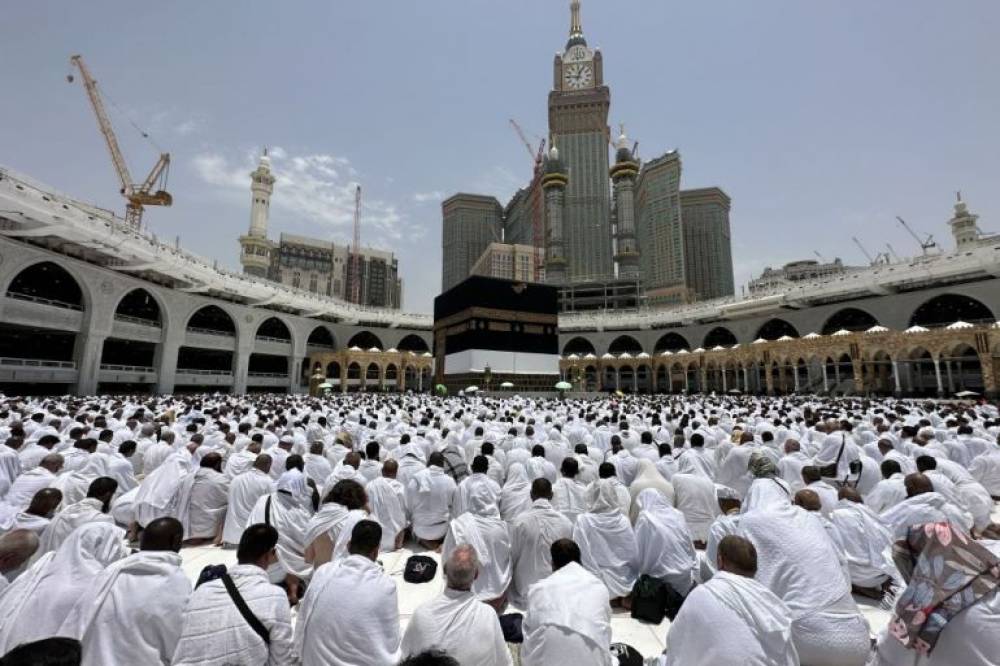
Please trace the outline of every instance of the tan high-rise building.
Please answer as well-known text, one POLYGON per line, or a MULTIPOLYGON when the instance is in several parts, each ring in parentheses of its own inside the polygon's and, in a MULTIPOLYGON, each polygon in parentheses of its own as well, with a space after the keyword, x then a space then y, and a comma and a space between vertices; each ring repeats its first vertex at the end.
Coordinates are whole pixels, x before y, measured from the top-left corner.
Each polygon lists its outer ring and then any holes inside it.
POLYGON ((734 295, 734 282, 729 215, 731 200, 718 186, 680 191, 680 204, 683 230, 686 283, 693 299, 702 300, 734 295))
POLYGON ((689 302, 690 295, 687 287, 680 199, 681 159, 675 150, 642 165, 635 187, 635 231, 639 249, 641 274, 646 297, 651 304, 672 304, 689 302))
POLYGON ((474 264, 491 243, 502 241, 503 208, 495 197, 480 195, 459 193, 445 200, 442 204, 442 291, 446 291, 464 280, 470 275, 474 264))
POLYGON ((545 282, 544 256, 545 252, 544 248, 521 244, 491 243, 472 267, 470 274, 511 280, 545 282), (538 266, 538 278, 535 277, 536 261, 538 266))

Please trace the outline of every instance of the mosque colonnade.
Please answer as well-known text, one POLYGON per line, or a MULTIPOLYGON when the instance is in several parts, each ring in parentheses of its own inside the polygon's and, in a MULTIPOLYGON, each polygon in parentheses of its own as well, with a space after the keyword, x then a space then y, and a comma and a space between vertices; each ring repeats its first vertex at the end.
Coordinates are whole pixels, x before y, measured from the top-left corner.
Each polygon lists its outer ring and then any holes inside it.
MULTIPOLYGON (((370 326, 311 318, 280 311, 280 303, 267 308, 232 302, 147 281, 75 258, 0 238, 0 390, 43 393, 166 393, 192 391, 247 392, 303 392, 309 387, 310 357, 355 348, 395 352, 366 352, 370 358, 385 356, 378 364, 383 379, 392 374, 393 358, 410 353, 419 358, 430 349, 430 331, 370 326)), ((406 379, 404 365, 396 361, 395 365, 406 379)))

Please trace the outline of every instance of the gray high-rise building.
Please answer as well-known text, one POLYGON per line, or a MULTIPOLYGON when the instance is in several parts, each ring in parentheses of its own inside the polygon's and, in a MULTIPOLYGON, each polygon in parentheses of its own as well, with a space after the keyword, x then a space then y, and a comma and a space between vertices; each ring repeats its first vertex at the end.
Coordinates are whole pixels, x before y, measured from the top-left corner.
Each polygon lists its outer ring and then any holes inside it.
POLYGON ((687 303, 691 298, 686 285, 686 272, 680 198, 681 159, 677 151, 672 151, 644 164, 641 169, 635 187, 636 238, 638 242, 643 283, 647 300, 653 304, 687 303))
POLYGON ((609 172, 609 140, 608 115, 610 104, 610 90, 603 82, 603 57, 600 51, 589 48, 583 34, 578 0, 571 2, 571 22, 569 39, 563 53, 555 56, 553 90, 549 93, 548 110, 550 135, 568 172, 569 180, 566 190, 563 235, 565 243, 566 279, 570 281, 599 280, 613 276, 612 237, 609 172))
POLYGON ((695 299, 701 300, 734 295, 734 283, 729 214, 731 199, 718 186, 680 191, 680 203, 684 241, 684 254, 687 285, 695 299))
POLYGON ((482 195, 459 193, 445 200, 442 204, 442 292, 458 284, 470 275, 472 267, 489 245, 502 240, 503 208, 495 197, 482 195))

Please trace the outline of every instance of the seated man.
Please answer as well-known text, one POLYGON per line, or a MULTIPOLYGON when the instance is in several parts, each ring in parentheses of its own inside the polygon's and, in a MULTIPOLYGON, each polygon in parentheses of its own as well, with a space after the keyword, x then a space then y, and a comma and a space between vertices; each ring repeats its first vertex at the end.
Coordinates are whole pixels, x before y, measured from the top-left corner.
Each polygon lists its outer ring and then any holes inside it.
POLYGON ((891 551, 893 540, 892 533, 880 517, 864 505, 861 495, 856 489, 840 488, 838 504, 830 516, 830 520, 838 534, 847 562, 853 590, 857 594, 880 600, 898 575, 895 565, 886 553, 891 551))
POLYGON ((443 651, 462 665, 491 666, 511 666, 512 659, 506 644, 497 614, 491 607, 479 601, 472 589, 479 572, 479 563, 474 547, 462 544, 453 551, 443 567, 447 587, 440 596, 417 607, 405 631, 402 642, 402 655, 410 657, 432 648, 443 651))
POLYGON ((439 452, 434 452, 429 457, 427 467, 414 474, 406 487, 406 502, 411 514, 413 534, 424 548, 439 549, 447 531, 453 502, 457 487, 455 481, 444 472, 444 456, 439 452))
POLYGON ((582 563, 589 571, 603 580, 613 601, 626 597, 630 594, 637 578, 638 550, 634 532, 630 522, 621 512, 612 479, 600 479, 588 488, 589 511, 579 516, 574 527, 573 540, 579 545, 582 555, 582 563))
POLYGON ((0 537, 0 593, 7 587, 12 580, 22 571, 28 561, 39 548, 39 539, 35 533, 27 529, 14 529, 0 537))
POLYGON ((197 545, 212 541, 218 544, 222 543, 224 521, 228 502, 228 480, 222 472, 222 456, 212 451, 201 459, 200 467, 185 482, 180 490, 181 496, 178 508, 178 516, 185 528, 185 538, 189 545, 197 545))
POLYGON ((492 488, 482 485, 476 485, 466 500, 468 510, 450 522, 443 547, 442 555, 445 560, 458 545, 469 544, 475 548, 480 564, 480 574, 472 588, 479 599, 499 610, 506 604, 506 592, 511 580, 511 543, 508 525, 501 519, 492 488))
POLYGON ((113 524, 113 519, 108 513, 111 500, 117 488, 117 482, 108 477, 100 477, 91 483, 86 498, 65 508, 54 516, 43 533, 37 555, 41 556, 48 552, 56 550, 77 527, 93 522, 104 522, 113 524))
POLYGON ((891 530, 895 539, 904 538, 911 525, 933 522, 950 522, 960 530, 968 533, 973 525, 973 519, 969 513, 949 502, 944 496, 934 491, 931 480, 922 473, 914 473, 905 477, 904 483, 908 498, 882 513, 881 518, 891 530))
POLYGON ((397 479, 398 464, 396 460, 390 458, 380 465, 380 475, 369 482, 365 488, 372 517, 383 527, 382 543, 380 549, 384 552, 390 552, 401 549, 408 524, 405 501, 405 489, 397 479))
POLYGON ((640 512, 634 528, 639 556, 637 572, 664 581, 680 596, 686 596, 695 582, 698 574, 698 558, 683 515, 668 502, 664 496, 654 489, 647 489, 640 492, 636 500, 640 512))
POLYGON ((746 664, 752 666, 797 666, 800 662, 792 637, 792 616, 787 606, 766 587, 754 579, 758 566, 756 549, 749 540, 730 534, 720 541, 718 549, 717 572, 710 580, 693 590, 671 624, 667 638, 666 658, 660 662, 668 666, 687 666, 693 664, 746 664))
POLYGON ((521 663, 525 666, 547 666, 551 664, 572 664, 594 666, 611 666, 613 662, 609 649, 611 638, 611 613, 607 589, 602 581, 582 567, 580 548, 570 539, 559 539, 550 545, 553 573, 530 588, 522 628, 524 639, 521 652, 521 663))
POLYGON ((880 467, 883 480, 878 482, 874 488, 865 499, 866 504, 877 514, 881 514, 906 499, 907 495, 900 463, 896 460, 887 459, 882 461, 880 467))
POLYGON ((272 461, 268 454, 259 454, 255 459, 250 469, 237 475, 229 484, 226 515, 224 521, 223 538, 224 544, 239 544, 244 528, 248 525, 249 516, 259 499, 274 491, 274 483, 269 473, 272 461))
POLYGON ((530 495, 532 503, 529 509, 515 518, 510 527, 512 548, 512 576, 511 599, 519 608, 525 608, 528 592, 531 586, 551 573, 550 547, 557 539, 570 539, 573 529, 572 522, 552 506, 553 488, 547 479, 539 478, 532 481, 530 495))
POLYGON ((711 479, 700 474, 676 473, 671 481, 675 492, 675 506, 684 516, 695 544, 696 548, 704 548, 707 540, 709 529, 719 512, 715 485, 711 479))

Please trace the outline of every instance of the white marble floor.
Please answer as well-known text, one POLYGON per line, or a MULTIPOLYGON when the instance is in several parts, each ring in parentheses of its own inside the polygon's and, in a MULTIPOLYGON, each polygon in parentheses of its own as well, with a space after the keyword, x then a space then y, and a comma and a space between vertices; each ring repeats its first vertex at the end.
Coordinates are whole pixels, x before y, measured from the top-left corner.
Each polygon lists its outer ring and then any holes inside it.
MULTIPOLYGON (((421 584, 412 584, 403 580, 403 568, 408 557, 416 552, 429 555, 440 562, 439 554, 420 549, 414 550, 406 547, 399 551, 381 554, 380 559, 384 568, 394 579, 398 587, 401 625, 404 629, 416 607, 440 593, 444 585, 440 565, 433 581, 421 584)), ((627 611, 617 610, 612 619, 613 640, 631 645, 647 658, 664 651, 669 619, 656 626, 633 620, 627 611)), ((184 569, 193 583, 204 566, 211 564, 234 564, 236 560, 235 550, 226 550, 209 546, 184 548, 181 553, 184 563, 184 569)), ((873 635, 877 634, 889 621, 890 613, 877 607, 874 602, 858 598, 860 608, 869 621, 873 635)), ((510 607, 507 612, 520 610, 510 607)))

